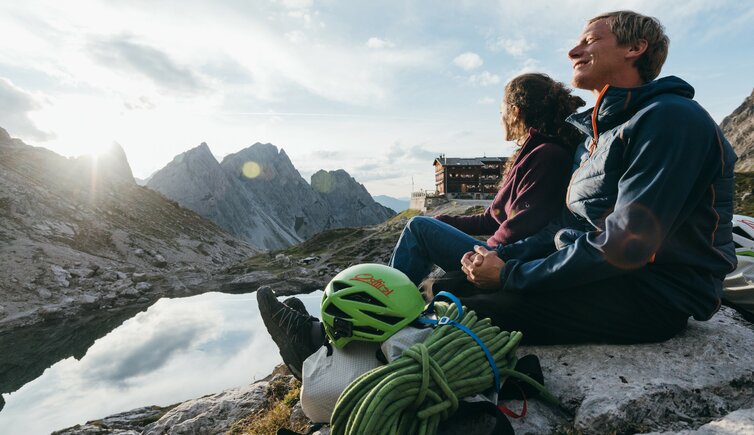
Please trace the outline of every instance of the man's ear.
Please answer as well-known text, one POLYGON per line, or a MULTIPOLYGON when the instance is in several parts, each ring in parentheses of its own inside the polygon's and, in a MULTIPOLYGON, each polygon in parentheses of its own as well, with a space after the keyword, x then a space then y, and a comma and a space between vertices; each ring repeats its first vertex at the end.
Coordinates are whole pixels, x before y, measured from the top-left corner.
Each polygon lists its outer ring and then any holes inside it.
POLYGON ((639 58, 643 54, 644 54, 648 47, 648 42, 644 39, 640 39, 635 43, 630 45, 627 50, 625 56, 626 60, 635 60, 639 58))

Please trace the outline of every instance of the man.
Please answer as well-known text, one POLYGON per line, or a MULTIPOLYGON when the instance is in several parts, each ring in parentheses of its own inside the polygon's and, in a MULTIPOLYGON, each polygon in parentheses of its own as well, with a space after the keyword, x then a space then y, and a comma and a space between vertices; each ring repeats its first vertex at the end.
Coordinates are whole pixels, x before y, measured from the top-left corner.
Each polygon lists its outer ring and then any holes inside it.
POLYGON ((601 15, 589 20, 576 46, 567 53, 573 65, 573 86, 592 91, 596 99, 594 108, 570 117, 569 121, 589 136, 585 146, 578 153, 566 200, 567 210, 562 221, 529 238, 491 251, 478 246, 461 260, 468 280, 480 289, 462 300, 482 317, 489 317, 505 330, 521 330, 529 343, 558 343, 594 341, 629 343, 667 340, 683 329, 689 316, 706 321, 719 309, 723 277, 735 267, 736 259, 731 234, 734 152, 706 111, 692 100, 694 89, 678 77, 656 79, 666 58, 669 42, 658 20, 626 10, 601 15))

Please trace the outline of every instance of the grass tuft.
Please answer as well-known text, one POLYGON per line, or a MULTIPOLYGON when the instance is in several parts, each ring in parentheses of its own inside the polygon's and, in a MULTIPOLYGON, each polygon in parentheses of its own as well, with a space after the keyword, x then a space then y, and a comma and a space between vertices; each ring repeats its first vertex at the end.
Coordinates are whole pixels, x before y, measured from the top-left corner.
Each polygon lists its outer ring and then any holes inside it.
POLYGON ((278 429, 283 428, 298 432, 306 432, 307 426, 292 425, 290 420, 293 407, 298 403, 301 385, 299 381, 295 381, 294 387, 281 396, 282 391, 287 387, 287 382, 281 380, 278 382, 272 382, 268 388, 267 393, 270 400, 268 407, 256 411, 233 423, 229 431, 230 435, 273 435, 277 433, 278 429))

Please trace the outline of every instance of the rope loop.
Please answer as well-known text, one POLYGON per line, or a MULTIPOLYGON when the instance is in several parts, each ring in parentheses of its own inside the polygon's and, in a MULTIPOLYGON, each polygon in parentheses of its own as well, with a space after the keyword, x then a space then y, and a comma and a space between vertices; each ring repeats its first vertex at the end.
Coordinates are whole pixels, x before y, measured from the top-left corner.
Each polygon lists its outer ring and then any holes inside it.
POLYGON ((418 409, 417 417, 422 420, 429 418, 439 413, 447 410, 451 413, 455 411, 458 407, 458 398, 452 390, 449 384, 447 377, 442 368, 429 354, 427 347, 422 343, 417 343, 410 347, 403 355, 414 360, 417 366, 416 372, 421 374, 421 380, 415 400, 413 402, 413 406, 418 409), (436 394, 428 394, 430 390, 436 394), (422 404, 426 406, 420 409, 419 408, 422 404))

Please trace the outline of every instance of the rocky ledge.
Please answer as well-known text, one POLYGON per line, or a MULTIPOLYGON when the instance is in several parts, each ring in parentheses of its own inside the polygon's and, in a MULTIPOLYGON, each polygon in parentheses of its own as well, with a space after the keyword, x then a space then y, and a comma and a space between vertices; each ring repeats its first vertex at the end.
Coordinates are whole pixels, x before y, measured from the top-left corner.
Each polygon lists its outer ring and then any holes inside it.
MULTIPOLYGON (((724 306, 712 320, 705 322, 691 321, 687 329, 677 337, 664 343, 639 345, 528 346, 520 348, 520 355, 532 353, 540 357, 548 389, 558 397, 573 415, 568 415, 535 399, 528 401, 528 414, 523 418, 511 421, 517 434, 551 434, 560 433, 593 434, 615 433, 710 434, 754 433, 754 343, 754 327, 733 310, 724 306)), ((270 396, 283 397, 297 384, 279 367, 271 378, 257 383, 178 404, 153 424, 128 427, 130 432, 113 430, 92 433, 92 424, 66 430, 65 434, 124 433, 261 433, 258 429, 252 431, 237 422, 250 417, 256 421, 273 414, 270 396)), ((278 424, 296 428, 306 423, 298 406, 292 402, 283 416, 275 415, 278 424)), ((486 426, 480 422, 467 422, 464 433, 474 435, 470 428, 486 426)), ((518 410, 524 405, 519 400, 504 403, 511 409, 518 410)), ((325 427, 320 433, 329 433, 325 427)))

